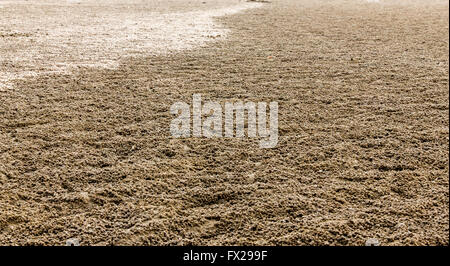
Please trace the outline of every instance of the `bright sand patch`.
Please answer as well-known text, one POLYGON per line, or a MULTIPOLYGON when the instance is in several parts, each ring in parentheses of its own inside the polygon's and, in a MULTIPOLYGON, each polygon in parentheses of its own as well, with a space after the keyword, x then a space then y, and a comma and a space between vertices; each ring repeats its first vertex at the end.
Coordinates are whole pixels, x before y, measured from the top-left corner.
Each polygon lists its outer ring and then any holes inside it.
POLYGON ((0 85, 6 83, 10 80, 44 73, 67 72, 73 67, 84 66, 115 68, 122 59, 135 56, 158 55, 194 48, 225 38, 229 30, 222 27, 214 21, 215 17, 230 15, 252 8, 259 7, 260 3, 249 3, 241 1, 220 1, 204 6, 202 2, 197 0, 187 3, 179 0, 165 1, 158 0, 146 1, 83 1, 77 0, 59 1, 0 1, 2 7, 0 18, 0 52, 2 56, 0 63, 0 85))

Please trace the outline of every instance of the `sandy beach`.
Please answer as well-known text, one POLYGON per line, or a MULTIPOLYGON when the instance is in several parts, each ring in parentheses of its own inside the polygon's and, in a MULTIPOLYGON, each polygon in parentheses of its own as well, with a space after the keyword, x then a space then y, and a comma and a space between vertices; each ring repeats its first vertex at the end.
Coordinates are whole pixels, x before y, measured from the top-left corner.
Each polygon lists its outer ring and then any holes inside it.
POLYGON ((338 245, 362 246, 370 238, 376 238, 383 245, 449 245, 449 45, 449 1, 389 0, 372 1, 352 0, 274 0, 263 3, 230 0, 70 1, 0 1, 0 191, 0 245, 64 245, 67 239, 76 238, 83 245, 338 245), (191 102, 193 93, 201 94, 205 101, 277 101, 279 106, 279 143, 274 149, 260 149, 257 140, 249 138, 174 138, 170 133, 170 106, 176 102, 191 102))

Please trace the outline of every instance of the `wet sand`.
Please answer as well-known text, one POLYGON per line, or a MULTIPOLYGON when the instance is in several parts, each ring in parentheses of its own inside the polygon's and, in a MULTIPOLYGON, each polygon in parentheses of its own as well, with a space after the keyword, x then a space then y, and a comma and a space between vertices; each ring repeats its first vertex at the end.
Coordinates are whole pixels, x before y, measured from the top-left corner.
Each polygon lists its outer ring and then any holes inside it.
MULTIPOLYGON (((68 238, 79 238, 81 245, 361 245, 369 238, 376 238, 384 245, 449 245, 449 172, 448 1, 382 1, 375 3, 353 0, 331 1, 307 1, 279 0, 229 16, 214 19, 227 33, 226 38, 183 51, 125 58, 115 68, 81 67, 68 73, 47 73, 12 81, 11 86, 0 91, 0 245, 63 245, 68 238), (191 102, 193 93, 201 93, 203 98, 223 102, 238 100, 259 102, 278 101, 280 141, 275 149, 260 149, 256 139, 212 139, 198 138, 176 139, 170 136, 170 106, 177 101, 191 102)), ((170 2, 170 11, 179 12, 176 2, 170 2)), ((8 50, 0 50, 2 57, 12 55, 8 50)), ((10 71, 9 66, 2 65, 2 70, 10 71)), ((1 48, 6 38, 0 37, 1 48)), ((194 7, 187 12, 197 12, 194 7)))

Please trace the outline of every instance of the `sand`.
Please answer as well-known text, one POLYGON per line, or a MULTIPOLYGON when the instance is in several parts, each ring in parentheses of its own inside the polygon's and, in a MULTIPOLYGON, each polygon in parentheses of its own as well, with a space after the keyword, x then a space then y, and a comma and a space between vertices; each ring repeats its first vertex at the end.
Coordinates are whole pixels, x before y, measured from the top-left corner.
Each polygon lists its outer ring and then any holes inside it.
POLYGON ((10 80, 38 75, 44 73, 67 73, 80 67, 97 67, 116 68, 121 60, 131 57, 143 57, 151 55, 160 55, 202 46, 211 41, 218 41, 226 37, 228 30, 214 22, 214 17, 229 15, 251 8, 261 7, 260 3, 233 1, 210 1, 208 7, 202 7, 202 1, 195 1, 188 4, 184 1, 179 0, 166 3, 162 1, 112 1, 108 0, 98 1, 62 1, 37 0, 33 1, 9 1, 2 3, 6 8, 2 13, 0 52, 2 56, 0 71, 0 86, 6 87, 10 80))
MULTIPOLYGON (((0 67, 2 73, 19 73, 23 70, 37 72, 35 76, 9 81, 11 86, 0 90, 0 245, 64 245, 67 239, 77 238, 84 245, 362 245, 369 239, 377 239, 381 245, 449 245, 449 168, 448 1, 381 0, 377 4, 359 0, 315 1, 274 0, 259 7, 212 19, 214 31, 226 32, 225 37, 213 42, 199 42, 183 50, 121 58, 115 67, 91 66, 74 59, 73 64, 81 66, 65 73, 48 73, 49 64, 39 59, 16 68, 6 60, 0 67), (198 138, 176 139, 170 136, 170 106, 177 101, 191 102, 193 93, 201 93, 203 98, 221 102, 237 100, 252 101, 278 101, 280 141, 275 149, 260 149, 256 139, 210 139, 198 138)), ((166 13, 198 12, 228 8, 228 1, 184 2, 159 2, 166 13)), ((25 42, 37 33, 23 31, 17 36, 0 37, 0 47, 16 47, 32 52, 34 48, 25 42)), ((0 29, 4 30, 6 25, 35 24, 24 19, 16 24, 5 22, 3 14, 11 8, 7 3, 0 11, 0 29)), ((56 8, 46 3, 26 12, 53 12, 56 8)), ((58 38, 59 27, 44 22, 52 38, 58 38)), ((1 59, 21 54, 12 49, 1 48, 1 59)), ((50 56, 51 48, 44 45, 34 51, 39 54, 50 56)), ((132 6, 130 19, 144 11, 132 6)), ((95 43, 97 32, 87 30, 95 43)), ((117 51, 127 42, 119 38, 117 51)), ((109 60, 117 55, 112 50, 109 60)), ((59 61, 68 64, 64 57, 59 61)))

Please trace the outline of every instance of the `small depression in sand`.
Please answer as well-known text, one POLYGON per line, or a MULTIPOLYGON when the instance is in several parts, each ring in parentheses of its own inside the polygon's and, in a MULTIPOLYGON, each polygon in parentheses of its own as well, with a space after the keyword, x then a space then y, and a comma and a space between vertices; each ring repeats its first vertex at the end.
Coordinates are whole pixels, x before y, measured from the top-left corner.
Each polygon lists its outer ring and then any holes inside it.
POLYGON ((224 39, 229 30, 216 23, 214 18, 237 13, 250 8, 260 7, 261 3, 252 3, 240 1, 211 0, 207 1, 159 0, 142 1, 134 0, 110 0, 94 1, 90 0, 44 1, 40 0, 26 1, 0 1, 0 88, 12 80, 41 74, 58 73, 68 73, 71 69, 79 67, 102 67, 113 68, 117 66, 121 59, 138 56, 159 55, 190 49, 204 45, 209 42, 224 39))

